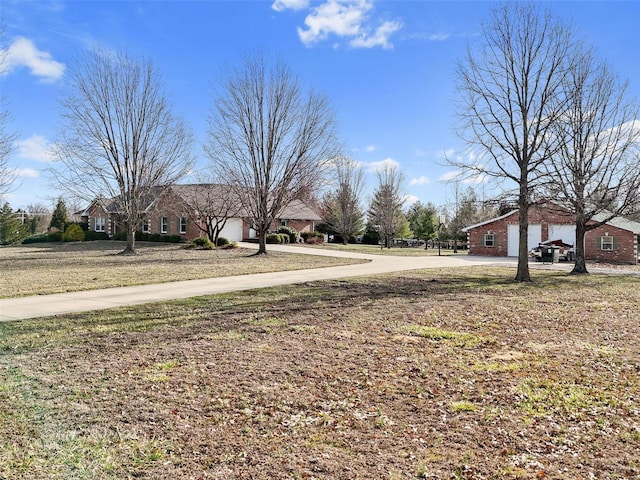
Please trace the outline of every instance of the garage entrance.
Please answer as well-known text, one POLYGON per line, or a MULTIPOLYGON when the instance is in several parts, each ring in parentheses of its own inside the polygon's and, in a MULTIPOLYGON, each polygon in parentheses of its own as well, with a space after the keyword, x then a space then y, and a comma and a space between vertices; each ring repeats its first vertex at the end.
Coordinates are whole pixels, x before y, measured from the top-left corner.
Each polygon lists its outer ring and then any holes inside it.
MULTIPOLYGON (((518 257, 519 241, 519 224, 509 224, 507 227, 507 255, 511 257, 518 257)), ((527 249, 530 250, 538 246, 538 244, 542 241, 541 236, 542 229, 540 224, 530 224, 528 228, 528 245, 527 249)))

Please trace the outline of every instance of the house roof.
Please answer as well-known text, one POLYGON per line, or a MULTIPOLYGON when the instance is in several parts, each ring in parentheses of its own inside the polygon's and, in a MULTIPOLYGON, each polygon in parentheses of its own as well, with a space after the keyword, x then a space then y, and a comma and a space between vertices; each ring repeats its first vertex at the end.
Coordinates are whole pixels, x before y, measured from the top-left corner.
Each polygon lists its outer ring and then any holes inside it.
MULTIPOLYGON (((606 224, 625 230, 630 231, 635 234, 640 234, 640 223, 623 217, 615 217, 605 222, 606 224)), ((467 232, 472 229, 504 219, 518 212, 518 210, 513 210, 503 215, 472 225, 463 228, 462 231, 467 232)), ((605 213, 600 213, 593 216, 592 220, 596 222, 602 222, 610 216, 605 213)))
POLYGON ((498 217, 493 218, 470 226, 465 227, 461 229, 464 233, 472 229, 491 223, 501 220, 510 216, 519 211, 517 210, 511 210, 511 211, 498 217))
MULTIPOLYGON (((220 205, 222 206, 223 200, 234 194, 231 186, 220 184, 175 184, 168 187, 164 186, 152 188, 143 200, 144 210, 149 211, 158 200, 160 194, 171 191, 192 208, 197 209, 210 204, 217 199, 221 200, 220 205)), ((321 221, 321 217, 305 203, 299 200, 294 200, 284 208, 278 218, 284 220, 302 220, 321 221)), ((91 203, 86 209, 77 214, 86 215, 93 204, 100 202, 108 212, 117 213, 120 209, 118 200, 114 197, 110 199, 98 198, 91 203)), ((240 208, 236 211, 228 211, 232 217, 250 217, 249 213, 244 208, 240 208)))

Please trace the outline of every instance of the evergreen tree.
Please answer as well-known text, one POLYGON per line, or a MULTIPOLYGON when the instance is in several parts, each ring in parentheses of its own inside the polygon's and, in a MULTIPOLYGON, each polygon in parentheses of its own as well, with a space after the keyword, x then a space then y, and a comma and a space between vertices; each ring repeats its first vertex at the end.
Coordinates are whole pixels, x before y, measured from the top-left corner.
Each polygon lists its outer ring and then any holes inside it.
MULTIPOLYGON (((435 206, 433 204, 429 203, 425 205, 418 201, 411 206, 407 215, 410 227, 414 233, 417 239, 427 241, 436 237, 438 226, 438 220, 435 206)), ((425 244, 425 248, 427 248, 428 244, 425 244)))
POLYGON ((28 235, 28 232, 20 222, 13 211, 9 204, 6 202, 0 210, 0 244, 6 245, 19 243, 24 238, 28 235))
POLYGON ((56 207, 54 211, 49 225, 49 229, 55 229, 61 232, 63 232, 66 224, 68 220, 66 207, 65 202, 60 198, 57 203, 56 207))
POLYGON ((381 240, 384 247, 391 248, 391 244, 395 234, 399 231, 400 224, 404 216, 402 212, 402 205, 404 200, 404 196, 402 192, 402 185, 404 181, 404 175, 395 168, 388 166, 377 172, 378 176, 379 184, 375 192, 368 212, 370 221, 375 225, 381 240))

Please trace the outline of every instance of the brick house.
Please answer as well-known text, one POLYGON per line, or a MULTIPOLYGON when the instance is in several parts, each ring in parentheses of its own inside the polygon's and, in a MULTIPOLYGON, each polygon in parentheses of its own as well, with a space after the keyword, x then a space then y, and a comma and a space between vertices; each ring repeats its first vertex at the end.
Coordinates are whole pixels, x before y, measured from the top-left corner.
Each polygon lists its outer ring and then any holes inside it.
MULTIPOLYGON (((155 188, 143 202, 144 219, 138 230, 148 234, 179 235, 183 242, 204 235, 197 223, 203 221, 198 213, 198 207, 223 195, 228 187, 214 184, 199 184, 195 185, 173 185, 169 187, 155 188)), ((124 224, 117 200, 97 198, 84 210, 78 213, 82 221, 88 225, 89 230, 106 233, 111 237, 116 233, 125 231, 124 224)), ((272 230, 277 231, 280 226, 288 226, 300 232, 313 231, 321 219, 317 213, 304 202, 296 200, 282 210, 280 217, 273 221, 272 230)), ((238 208, 233 209, 220 235, 232 241, 249 240, 256 237, 251 220, 239 205, 238 208)))
MULTIPOLYGON (((585 256, 587 260, 635 264, 639 262, 639 251, 640 223, 618 217, 585 233, 585 256)), ((518 256, 519 225, 518 210, 513 210, 503 215, 462 229, 467 235, 469 247, 469 254, 488 256, 518 256)), ((559 240, 571 245, 575 245, 575 218, 566 210, 550 202, 529 206, 528 250, 535 248, 541 242, 559 240)), ((591 224, 605 220, 604 215, 595 216, 591 224)))

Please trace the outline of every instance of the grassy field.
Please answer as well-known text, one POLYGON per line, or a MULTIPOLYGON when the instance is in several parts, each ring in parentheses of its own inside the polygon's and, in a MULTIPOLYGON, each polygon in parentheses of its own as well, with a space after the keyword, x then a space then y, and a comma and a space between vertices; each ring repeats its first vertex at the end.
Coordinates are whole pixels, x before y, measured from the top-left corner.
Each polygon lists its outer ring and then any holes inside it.
POLYGON ((51 318, 0 324, 0 478, 7 479, 444 479, 640 479, 640 280, 636 277, 600 276, 574 277, 558 272, 534 271, 534 285, 512 284, 513 269, 483 269, 431 270, 380 277, 321 282, 51 318))
POLYGON ((138 255, 130 256, 117 255, 124 247, 124 242, 110 241, 22 245, 0 248, 0 298, 30 295, 40 295, 92 289, 217 277, 341 265, 360 262, 355 260, 271 252, 268 256, 252 257, 253 251, 242 249, 229 249, 203 250, 185 249, 183 245, 155 243, 139 243, 138 255))

